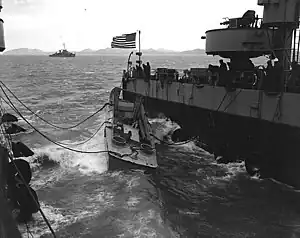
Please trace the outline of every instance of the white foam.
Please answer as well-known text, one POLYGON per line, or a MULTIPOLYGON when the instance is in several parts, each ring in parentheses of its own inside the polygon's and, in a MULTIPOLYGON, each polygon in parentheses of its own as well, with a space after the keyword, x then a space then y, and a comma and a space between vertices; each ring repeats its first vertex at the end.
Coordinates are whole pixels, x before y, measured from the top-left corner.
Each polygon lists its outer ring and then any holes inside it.
MULTIPOLYGON (((105 153, 92 154, 83 154, 79 155, 78 152, 75 158, 79 166, 81 172, 84 173, 96 172, 101 173, 105 172, 107 169, 107 160, 106 158, 105 153)), ((103 133, 101 130, 95 137, 86 144, 83 145, 79 148, 84 151, 105 151, 106 149, 104 145, 104 140, 103 133)))
POLYGON ((130 196, 127 202, 127 206, 130 208, 133 208, 134 207, 140 203, 140 200, 141 198, 135 196, 131 196, 131 198, 130 196))
MULTIPOLYGON (((69 214, 64 215, 65 211, 63 209, 61 210, 53 207, 49 205, 45 205, 42 201, 40 204, 43 212, 51 225, 51 226, 54 231, 54 232, 64 227, 86 218, 95 216, 98 212, 98 210, 93 207, 86 207, 86 210, 82 210, 75 214, 67 213, 69 214)), ((34 221, 28 223, 28 225, 32 234, 34 238, 37 237, 41 237, 41 235, 50 234, 50 231, 48 227, 42 217, 40 213, 36 213, 38 214, 34 214, 34 221)), ((26 230, 26 226, 22 225, 18 225, 20 230, 24 235, 27 231, 26 230)))
POLYGON ((164 117, 163 118, 159 118, 149 119, 149 121, 152 127, 152 132, 156 138, 157 137, 159 140, 163 141, 165 136, 170 137, 171 134, 178 128, 180 128, 178 124, 169 120, 164 117))
MULTIPOLYGON (((51 226, 54 231, 63 226, 73 223, 72 219, 74 220, 73 216, 65 216, 61 214, 59 210, 52 207, 53 206, 48 206, 41 202, 40 204, 43 212, 47 218, 51 226)), ((38 214, 34 214, 34 221, 28 223, 28 225, 33 236, 34 237, 39 237, 43 234, 51 232, 50 231, 45 222, 39 212, 38 214)), ((20 228, 21 233, 26 233, 26 226, 23 225, 19 225, 19 230, 20 228)))
MULTIPOLYGON (((93 172, 102 173, 107 170, 107 161, 104 153, 84 153, 74 152, 60 147, 56 145, 48 145, 41 148, 35 150, 37 155, 43 154, 47 154, 51 160, 59 162, 62 167, 67 168, 78 168, 80 172, 84 173, 84 174, 93 172)), ((72 146, 72 145, 66 146, 69 148, 82 151, 105 151, 104 140, 102 131, 99 131, 97 135, 85 144, 76 146, 76 145, 72 146)), ((75 141, 74 144, 79 143, 75 141)))
POLYGON ((140 177, 135 177, 137 176, 133 177, 129 180, 127 180, 127 189, 131 190, 132 188, 136 187, 140 184, 139 181, 140 177))
POLYGON ((152 220, 156 220, 156 212, 152 210, 147 210, 149 211, 144 211, 137 214, 132 217, 132 219, 124 220, 117 219, 117 220, 120 225, 125 230, 125 237, 127 234, 131 237, 157 237, 157 233, 155 227, 153 227, 149 224, 152 220))

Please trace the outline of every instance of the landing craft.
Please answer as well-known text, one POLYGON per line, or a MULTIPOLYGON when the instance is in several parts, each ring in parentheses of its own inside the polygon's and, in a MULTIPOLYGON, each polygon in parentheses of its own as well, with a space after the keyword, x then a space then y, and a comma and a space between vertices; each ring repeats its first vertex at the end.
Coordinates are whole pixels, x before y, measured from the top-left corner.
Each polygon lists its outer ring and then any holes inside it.
POLYGON ((298 188, 300 187, 300 129, 300 67, 298 63, 299 57, 299 18, 300 0, 258 0, 258 5, 264 7, 263 18, 259 18, 254 11, 249 10, 241 18, 230 18, 221 23, 222 28, 209 30, 205 33, 207 55, 219 55, 228 65, 221 61, 221 67, 210 65, 205 68, 193 68, 186 71, 184 75, 174 69, 158 68, 154 74, 148 75, 142 70, 140 61, 141 51, 138 55, 137 70, 129 61, 128 70, 123 74, 122 85, 125 90, 123 94, 124 99, 133 102, 137 96, 144 96, 144 107, 149 113, 161 112, 179 124, 186 135, 200 137, 202 142, 212 148, 216 156, 222 156, 224 161, 241 159, 245 161, 247 170, 251 175, 258 169, 260 174, 264 177, 270 177, 298 188), (267 65, 254 65, 251 59, 266 55, 270 60, 267 65))
POLYGON ((108 164, 108 169, 111 170, 139 168, 154 169, 158 166, 154 139, 152 136, 152 131, 151 126, 145 114, 141 99, 140 97, 133 103, 121 99, 120 97, 121 88, 115 88, 111 91, 110 98, 110 106, 107 107, 106 122, 104 131, 105 143, 107 152, 108 164))

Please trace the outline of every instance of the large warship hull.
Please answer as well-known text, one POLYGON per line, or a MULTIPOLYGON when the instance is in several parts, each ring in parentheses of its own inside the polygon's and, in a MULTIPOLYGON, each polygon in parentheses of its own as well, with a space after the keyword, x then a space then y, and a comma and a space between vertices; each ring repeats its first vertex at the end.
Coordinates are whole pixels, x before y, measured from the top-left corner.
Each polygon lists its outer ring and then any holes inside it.
POLYGON ((144 107, 150 116, 160 112, 179 124, 182 129, 181 136, 197 136, 218 156, 223 156, 228 161, 234 161, 238 159, 244 159, 246 163, 260 168, 261 177, 268 177, 296 187, 300 187, 300 148, 298 144, 300 140, 300 114, 296 107, 300 102, 300 95, 288 93, 282 95, 270 95, 262 91, 239 89, 228 93, 224 87, 213 87, 209 86, 175 83, 169 84, 154 80, 146 82, 142 79, 133 79, 122 85, 127 89, 123 94, 125 100, 134 101, 137 95, 144 95, 144 107))

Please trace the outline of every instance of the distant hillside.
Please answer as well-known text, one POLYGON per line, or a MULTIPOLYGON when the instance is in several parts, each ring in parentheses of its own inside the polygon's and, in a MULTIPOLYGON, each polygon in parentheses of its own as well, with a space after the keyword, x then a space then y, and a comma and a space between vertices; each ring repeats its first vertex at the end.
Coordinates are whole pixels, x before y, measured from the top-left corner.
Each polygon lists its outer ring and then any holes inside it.
MULTIPOLYGON (((132 49, 124 49, 110 48, 106 48, 104 49, 95 50, 89 49, 85 49, 81 51, 76 52, 76 55, 127 55, 132 51, 136 51, 132 49)), ((146 55, 176 55, 180 54, 189 55, 201 55, 205 54, 205 50, 201 49, 196 49, 188 51, 181 51, 183 52, 169 50, 165 49, 142 49, 143 54, 146 55)), ((18 49, 8 50, 3 53, 6 55, 48 55, 51 53, 36 49, 20 48, 18 49)))
POLYGON ((181 52, 175 51, 164 49, 155 49, 149 48, 151 49, 147 49, 143 50, 143 53, 148 54, 177 54, 181 52))
POLYGON ((191 55, 201 55, 206 54, 204 49, 193 49, 195 50, 181 51, 180 54, 191 55))
POLYGON ((84 50, 76 52, 77 55, 89 55, 94 53, 95 51, 96 50, 88 49, 84 49, 84 50))
POLYGON ((95 55, 127 55, 132 51, 134 50, 132 49, 126 49, 110 48, 106 48, 104 49, 100 49, 94 52, 95 55))
POLYGON ((37 49, 20 48, 19 49, 15 49, 6 51, 2 54, 6 55, 47 55, 47 53, 41 50, 37 49))
MULTIPOLYGON (((125 49, 111 48, 107 48, 105 49, 100 49, 94 52, 93 54, 98 55, 127 55, 132 51, 136 51, 133 49, 125 49)), ((173 53, 177 54, 180 52, 162 50, 148 49, 142 49, 142 53, 145 55, 155 55, 168 54, 173 53)))

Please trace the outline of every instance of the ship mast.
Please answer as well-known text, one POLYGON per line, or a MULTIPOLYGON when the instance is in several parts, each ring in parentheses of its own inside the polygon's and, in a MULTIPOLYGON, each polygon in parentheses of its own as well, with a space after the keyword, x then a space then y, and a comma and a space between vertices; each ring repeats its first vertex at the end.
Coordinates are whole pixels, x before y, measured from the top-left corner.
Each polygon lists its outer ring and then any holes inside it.
MULTIPOLYGON (((258 5, 264 6, 263 21, 262 28, 268 29, 271 33, 268 37, 270 44, 270 48, 272 52, 272 56, 277 58, 281 64, 283 70, 282 81, 283 85, 287 81, 288 75, 288 71, 290 70, 292 61, 296 61, 296 52, 297 30, 299 26, 299 0, 258 0, 258 5), (293 43, 295 45, 292 47, 293 43)), ((298 46, 299 44, 299 35, 298 37, 298 46)), ((299 52, 299 45, 297 50, 299 52)))
POLYGON ((136 62, 139 66, 140 68, 142 63, 141 58, 142 54, 141 49, 140 36, 141 32, 142 31, 138 30, 139 42, 139 48, 137 53, 136 51, 136 55, 139 57, 137 61, 136 62))
POLYGON ((65 47, 65 43, 63 43, 63 47, 64 51, 66 48, 65 47))
POLYGON ((258 5, 264 6, 263 18, 260 20, 253 10, 248 10, 241 18, 230 18, 220 24, 228 26, 227 28, 215 29, 206 31, 206 36, 202 38, 206 40, 206 53, 209 55, 218 55, 224 58, 230 58, 231 67, 238 71, 243 71, 249 63, 249 59, 265 55, 269 55, 271 60, 277 58, 279 63, 276 63, 275 71, 278 71, 274 80, 275 84, 269 85, 271 90, 284 92, 287 81, 290 74, 291 66, 296 67, 298 62, 300 44, 299 27, 299 18, 300 0, 258 0, 258 5))

